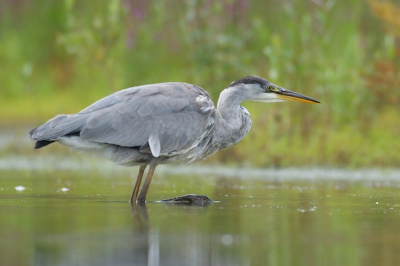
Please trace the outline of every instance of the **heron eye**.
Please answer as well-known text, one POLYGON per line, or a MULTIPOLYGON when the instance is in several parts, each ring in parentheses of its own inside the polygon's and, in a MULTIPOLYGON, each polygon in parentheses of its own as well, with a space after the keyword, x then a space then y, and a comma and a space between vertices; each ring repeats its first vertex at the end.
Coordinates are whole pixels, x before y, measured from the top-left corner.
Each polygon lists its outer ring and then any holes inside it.
POLYGON ((267 89, 267 91, 274 92, 278 92, 279 90, 279 89, 273 86, 268 86, 267 89))

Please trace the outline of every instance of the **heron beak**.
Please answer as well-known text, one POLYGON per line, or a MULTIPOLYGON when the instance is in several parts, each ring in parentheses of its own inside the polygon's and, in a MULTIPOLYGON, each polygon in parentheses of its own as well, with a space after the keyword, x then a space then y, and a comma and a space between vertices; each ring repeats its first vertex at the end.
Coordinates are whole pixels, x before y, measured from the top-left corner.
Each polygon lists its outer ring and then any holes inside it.
POLYGON ((316 100, 301 94, 285 89, 281 88, 277 88, 279 89, 274 91, 276 94, 278 99, 295 101, 302 102, 302 103, 319 104, 320 102, 316 100))

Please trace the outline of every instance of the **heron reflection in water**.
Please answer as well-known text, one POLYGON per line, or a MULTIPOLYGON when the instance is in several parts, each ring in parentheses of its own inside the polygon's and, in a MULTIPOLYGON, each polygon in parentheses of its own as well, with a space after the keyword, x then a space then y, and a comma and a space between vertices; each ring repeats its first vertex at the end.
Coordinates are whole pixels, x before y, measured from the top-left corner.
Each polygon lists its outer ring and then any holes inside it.
MULTIPOLYGON (((155 170, 158 165, 178 161, 190 164, 210 156, 220 150, 239 143, 249 131, 252 123, 249 112, 240 104, 244 101, 278 102, 290 100, 306 103, 319 103, 319 101, 280 87, 263 78, 252 76, 248 76, 232 83, 221 92, 216 109, 207 91, 198 86, 179 82, 173 82, 145 85, 130 88, 116 92, 98 101, 76 114, 64 115, 58 115, 30 132, 30 138, 36 141, 35 150, 44 147, 54 142, 58 142, 74 150, 92 153, 111 160, 121 165, 130 166, 140 165, 137 178, 130 201, 145 202, 147 193, 155 170), (140 186, 144 172, 148 165, 149 169, 141 191, 140 186)), ((177 201, 211 201, 208 197, 197 195, 187 195, 171 199, 177 201)))

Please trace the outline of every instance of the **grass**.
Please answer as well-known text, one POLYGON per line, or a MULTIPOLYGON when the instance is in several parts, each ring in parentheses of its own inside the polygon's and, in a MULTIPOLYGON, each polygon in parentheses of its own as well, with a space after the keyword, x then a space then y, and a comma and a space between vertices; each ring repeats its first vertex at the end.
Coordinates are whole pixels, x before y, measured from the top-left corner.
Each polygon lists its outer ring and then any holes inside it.
POLYGON ((256 103, 243 103, 252 113, 253 127, 249 136, 240 144, 216 155, 210 159, 226 163, 255 166, 292 166, 395 167, 399 165, 400 156, 395 152, 399 145, 395 138, 399 135, 400 95, 399 54, 396 45, 398 27, 391 14, 397 11, 389 1, 280 1, 179 1, 172 3, 158 0, 144 2, 128 1, 109 1, 104 5, 71 0, 47 2, 35 1, 3 1, 0 13, 0 104, 3 110, 0 114, 0 123, 2 127, 41 123, 56 114, 77 112, 96 100, 118 90, 137 85, 169 81, 183 81, 196 84, 208 90, 216 103, 220 91, 232 81, 250 74, 264 77, 283 87, 308 95, 321 101, 319 107, 294 103, 265 105, 256 103))

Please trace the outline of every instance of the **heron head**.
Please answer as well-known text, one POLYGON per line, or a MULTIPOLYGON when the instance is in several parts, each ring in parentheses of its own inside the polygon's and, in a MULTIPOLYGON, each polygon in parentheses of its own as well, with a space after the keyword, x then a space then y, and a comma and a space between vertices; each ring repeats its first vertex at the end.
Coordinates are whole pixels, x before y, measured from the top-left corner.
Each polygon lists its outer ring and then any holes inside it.
POLYGON ((301 94, 280 87, 265 79, 255 76, 248 76, 232 83, 228 88, 233 88, 240 89, 242 95, 248 100, 267 102, 279 102, 288 100, 315 104, 320 102, 316 100, 301 94))

